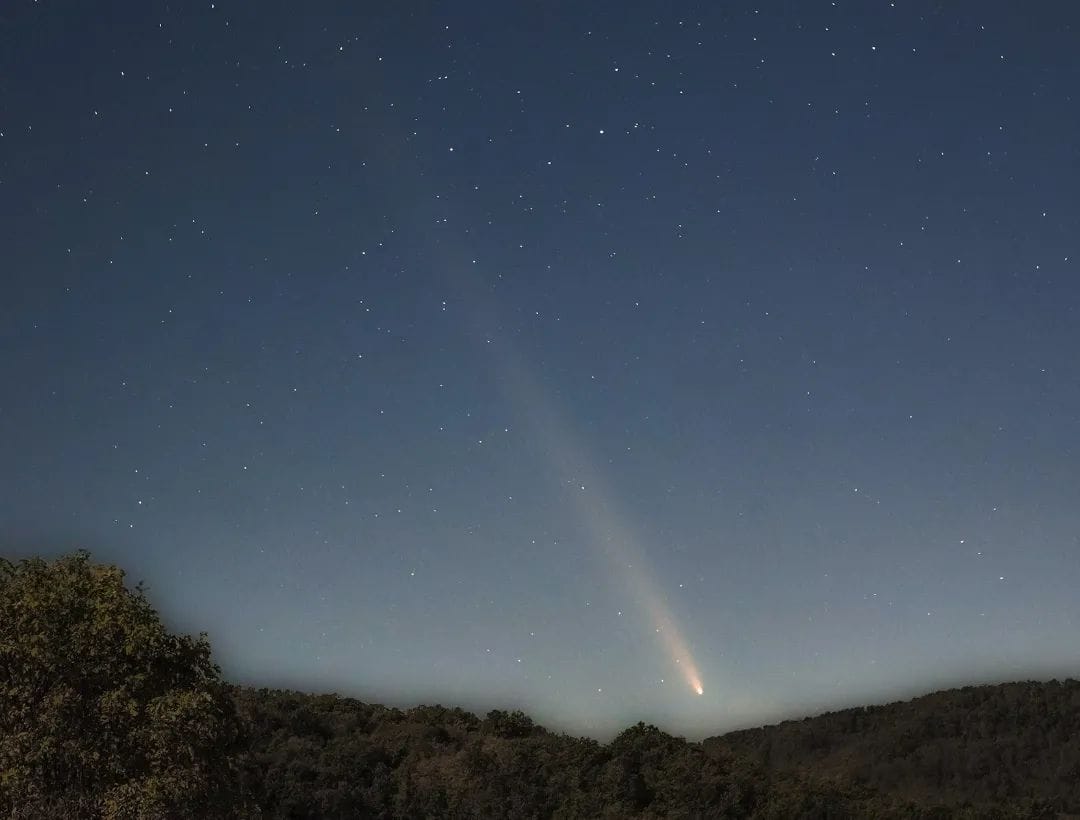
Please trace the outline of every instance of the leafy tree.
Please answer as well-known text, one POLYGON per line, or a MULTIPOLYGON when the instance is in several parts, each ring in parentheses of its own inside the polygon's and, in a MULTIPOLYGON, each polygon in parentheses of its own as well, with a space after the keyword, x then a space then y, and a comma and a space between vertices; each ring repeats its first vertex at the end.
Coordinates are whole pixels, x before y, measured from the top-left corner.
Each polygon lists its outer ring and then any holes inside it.
POLYGON ((242 731, 228 687, 221 682, 205 634, 196 638, 168 634, 140 585, 130 592, 119 568, 91 563, 88 552, 80 551, 51 562, 33 558, 14 563, 0 558, 0 814, 12 817, 147 818, 238 816, 241 793, 235 786, 242 731))
POLYGON ((528 737, 534 734, 542 733, 543 730, 535 725, 531 718, 519 710, 508 712, 500 710, 491 710, 481 725, 481 731, 488 734, 507 739, 528 737))

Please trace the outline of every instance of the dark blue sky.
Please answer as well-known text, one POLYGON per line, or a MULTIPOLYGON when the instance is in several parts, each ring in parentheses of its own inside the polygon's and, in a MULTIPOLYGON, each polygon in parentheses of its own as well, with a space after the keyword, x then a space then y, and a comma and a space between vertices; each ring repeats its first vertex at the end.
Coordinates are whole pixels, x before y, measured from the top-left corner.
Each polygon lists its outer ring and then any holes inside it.
POLYGON ((601 735, 640 718, 694 737, 832 706, 880 700, 955 683, 1079 673, 1080 577, 1080 8, 1071 2, 493 3, 14 2, 0 12, 0 535, 12 555, 86 547, 148 582, 153 600, 179 629, 207 630, 228 678, 340 692, 374 701, 524 708, 554 727, 601 735))

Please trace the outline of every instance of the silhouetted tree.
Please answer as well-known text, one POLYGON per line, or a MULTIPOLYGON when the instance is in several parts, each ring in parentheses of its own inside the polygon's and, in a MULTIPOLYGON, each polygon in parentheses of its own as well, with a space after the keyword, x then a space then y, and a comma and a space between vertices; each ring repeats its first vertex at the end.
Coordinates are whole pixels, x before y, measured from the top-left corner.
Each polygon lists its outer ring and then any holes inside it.
POLYGON ((128 591, 121 569, 91 563, 86 551, 48 562, 36 558, 15 563, 0 558, 0 814, 16 817, 143 818, 233 816, 241 802, 233 757, 241 749, 241 727, 204 635, 196 639, 167 633, 140 586, 128 591))

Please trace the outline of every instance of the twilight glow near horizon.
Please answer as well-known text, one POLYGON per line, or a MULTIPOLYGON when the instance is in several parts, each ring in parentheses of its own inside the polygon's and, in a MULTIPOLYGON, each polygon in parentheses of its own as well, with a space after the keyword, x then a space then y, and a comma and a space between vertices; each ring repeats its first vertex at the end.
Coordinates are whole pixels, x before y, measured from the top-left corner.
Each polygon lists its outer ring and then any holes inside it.
POLYGON ((436 702, 475 710, 521 708, 547 727, 604 737, 640 719, 693 738, 838 707, 884 701, 960 684, 1080 675, 1075 638, 1080 621, 1080 147, 1080 7, 1068 2, 544 3, 290 3, 40 2, 13 0, 0 20, 0 543, 5 556, 56 555, 80 546, 142 580, 172 629, 207 633, 226 678, 239 683, 329 691, 401 707, 436 702))

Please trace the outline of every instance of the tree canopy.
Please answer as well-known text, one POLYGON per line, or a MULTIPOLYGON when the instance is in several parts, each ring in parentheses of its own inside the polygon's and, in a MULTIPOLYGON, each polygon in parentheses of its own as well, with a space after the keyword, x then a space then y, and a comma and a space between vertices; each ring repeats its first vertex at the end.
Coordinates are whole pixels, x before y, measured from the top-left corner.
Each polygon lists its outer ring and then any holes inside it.
POLYGON ((132 818, 225 817, 236 813, 236 757, 244 743, 229 689, 220 680, 205 634, 195 638, 168 633, 140 586, 128 590, 122 569, 92 563, 85 550, 50 562, 30 558, 16 563, 0 558, 0 813, 8 816, 132 818))

